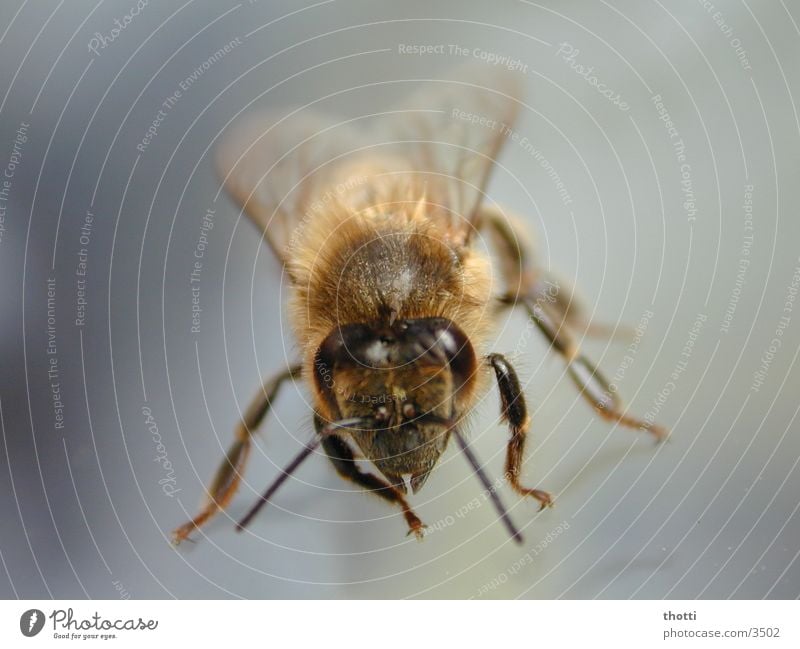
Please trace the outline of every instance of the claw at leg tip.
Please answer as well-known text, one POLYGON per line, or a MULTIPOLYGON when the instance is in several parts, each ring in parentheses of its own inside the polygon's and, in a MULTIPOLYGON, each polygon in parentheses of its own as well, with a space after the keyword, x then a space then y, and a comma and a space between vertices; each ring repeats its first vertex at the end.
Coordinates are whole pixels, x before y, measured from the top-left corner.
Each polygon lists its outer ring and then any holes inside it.
POLYGON ((421 523, 411 526, 408 531, 406 536, 414 535, 418 541, 422 541, 424 538, 426 532, 424 531, 427 529, 427 525, 421 523))
POLYGON ((657 425, 651 425, 647 430, 655 437, 656 443, 660 443, 665 441, 669 439, 670 433, 667 429, 657 425))

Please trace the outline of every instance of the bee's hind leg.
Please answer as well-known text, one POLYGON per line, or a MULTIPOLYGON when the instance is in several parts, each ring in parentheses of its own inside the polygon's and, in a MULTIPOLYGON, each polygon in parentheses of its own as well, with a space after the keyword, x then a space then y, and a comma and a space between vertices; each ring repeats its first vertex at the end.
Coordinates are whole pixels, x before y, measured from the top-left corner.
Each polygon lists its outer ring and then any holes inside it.
POLYGON ((543 273, 535 266, 529 244, 520 233, 521 228, 495 208, 487 207, 482 211, 479 222, 482 229, 487 229, 500 260, 501 268, 506 284, 506 292, 501 302, 506 306, 524 306, 532 320, 549 341, 553 349, 565 359, 569 374, 581 393, 601 416, 624 426, 649 431, 658 441, 666 437, 666 430, 652 422, 632 417, 625 412, 616 393, 599 371, 582 353, 569 328, 575 318, 570 316, 571 299, 559 298, 557 285, 547 281, 543 273))
POLYGON ((228 450, 216 473, 208 490, 206 503, 196 516, 173 531, 172 540, 176 545, 188 538, 191 533, 206 523, 216 514, 227 506, 239 486, 251 449, 251 437, 268 412, 282 384, 289 379, 296 379, 300 374, 300 366, 292 366, 266 381, 257 396, 253 401, 235 431, 235 440, 228 450))
MULTIPOLYGON (((387 482, 371 473, 361 471, 355 461, 355 457, 352 449, 346 440, 336 435, 328 435, 323 438, 322 443, 324 449, 339 475, 354 482, 368 491, 377 495, 389 502, 400 506, 409 528, 409 534, 413 533, 420 541, 424 534, 424 525, 411 508, 404 496, 398 489, 387 482)), ((318 429, 321 424, 317 423, 318 429)))

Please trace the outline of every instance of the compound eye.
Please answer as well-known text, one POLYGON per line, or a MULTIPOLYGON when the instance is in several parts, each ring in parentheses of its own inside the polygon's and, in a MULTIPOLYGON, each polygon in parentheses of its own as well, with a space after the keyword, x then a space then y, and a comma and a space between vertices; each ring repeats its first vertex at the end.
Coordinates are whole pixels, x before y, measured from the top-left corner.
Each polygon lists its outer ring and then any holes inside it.
POLYGON ((415 406, 410 402, 405 402, 402 407, 402 413, 405 419, 411 419, 415 417, 417 413, 415 406))
POLYGON ((451 370, 456 380, 457 389, 472 378, 477 368, 477 364, 473 347, 463 332, 452 323, 447 323, 447 326, 438 331, 438 340, 446 352, 451 370))

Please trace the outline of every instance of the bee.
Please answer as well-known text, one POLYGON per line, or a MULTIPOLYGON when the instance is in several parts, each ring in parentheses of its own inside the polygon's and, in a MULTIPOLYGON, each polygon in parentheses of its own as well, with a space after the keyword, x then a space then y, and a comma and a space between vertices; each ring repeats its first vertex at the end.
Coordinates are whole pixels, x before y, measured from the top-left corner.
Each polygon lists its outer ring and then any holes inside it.
POLYGON ((400 108, 355 120, 336 120, 300 107, 282 115, 257 115, 241 119, 225 132, 216 156, 221 183, 263 235, 263 239, 282 264, 290 285, 289 314, 298 347, 298 362, 268 379, 238 425, 233 442, 208 489, 208 500, 196 516, 172 532, 179 544, 229 504, 242 479, 254 435, 286 381, 303 381, 313 397, 314 437, 273 482, 237 528, 243 528, 300 464, 321 446, 339 474, 400 509, 410 533, 422 539, 425 527, 408 502, 408 491, 419 492, 453 437, 486 488, 510 534, 518 542, 522 538, 462 433, 467 418, 494 378, 500 398, 500 413, 510 432, 505 461, 505 477, 512 490, 547 507, 553 501, 546 491, 524 485, 521 472, 530 417, 517 372, 507 358, 487 347, 501 313, 522 308, 564 363, 569 376, 594 409, 607 420, 664 438, 664 428, 629 415, 601 373, 582 353, 575 334, 592 331, 568 291, 552 291, 557 285, 537 261, 520 220, 486 199, 486 189, 504 143, 511 138, 522 101, 518 77, 494 73, 490 78, 474 74, 448 81, 425 80, 400 108))

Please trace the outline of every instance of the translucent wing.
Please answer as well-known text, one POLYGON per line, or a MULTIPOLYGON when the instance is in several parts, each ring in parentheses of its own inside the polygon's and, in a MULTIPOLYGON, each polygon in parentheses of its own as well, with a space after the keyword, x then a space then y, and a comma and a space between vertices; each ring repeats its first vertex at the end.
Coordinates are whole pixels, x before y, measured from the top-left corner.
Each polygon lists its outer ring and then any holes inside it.
POLYGON ((225 135, 217 151, 217 170, 227 190, 261 232, 278 258, 285 263, 288 248, 296 231, 305 218, 310 218, 309 207, 334 178, 339 163, 354 147, 359 138, 354 130, 340 120, 300 108, 286 113, 254 113, 236 121, 225 135))
POLYGON ((506 140, 512 133, 520 105, 521 85, 519 76, 491 69, 491 74, 470 68, 452 81, 422 81, 418 91, 411 96, 405 110, 379 125, 378 130, 388 140, 393 136, 401 141, 397 144, 408 167, 424 179, 428 204, 441 206, 441 217, 449 220, 463 231, 465 240, 469 239, 476 223, 476 213, 482 201, 497 158, 506 140))
MULTIPOLYGON (((305 219, 313 218, 314 207, 330 186, 341 180, 340 172, 345 163, 354 163, 360 171, 373 169, 376 176, 391 173, 421 182, 435 218, 446 218, 463 232, 462 241, 468 240, 496 159, 517 117, 520 93, 519 76, 489 68, 479 75, 471 67, 452 80, 413 81, 414 89, 398 107, 379 117, 355 121, 357 129, 340 119, 316 114, 301 108, 285 114, 254 114, 236 122, 225 136, 217 154, 218 171, 227 190, 256 225, 277 256, 285 263, 293 236, 305 219)), ((363 179, 362 200, 369 200, 369 177, 363 179)))

